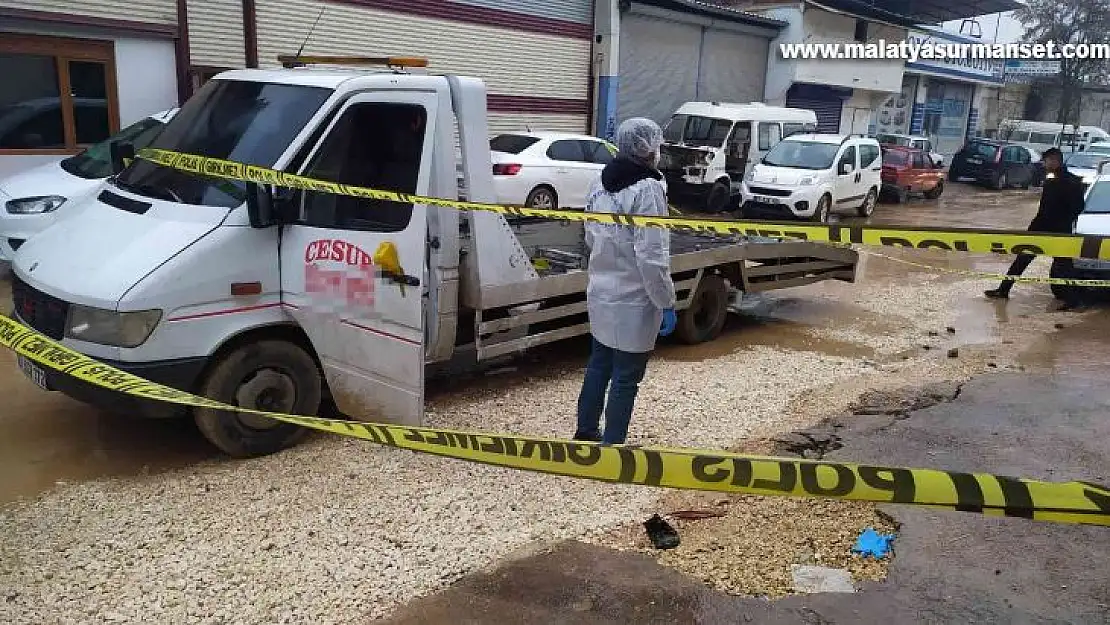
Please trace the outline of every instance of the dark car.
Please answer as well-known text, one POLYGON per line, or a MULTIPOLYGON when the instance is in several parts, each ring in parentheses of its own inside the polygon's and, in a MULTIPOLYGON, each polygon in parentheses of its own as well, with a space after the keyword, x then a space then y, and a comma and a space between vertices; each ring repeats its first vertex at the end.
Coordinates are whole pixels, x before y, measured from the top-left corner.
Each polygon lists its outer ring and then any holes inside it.
POLYGON ((949 180, 956 181, 962 178, 972 178, 978 182, 996 189, 1019 187, 1026 189, 1033 184, 1036 170, 1029 151, 1023 146, 998 140, 976 138, 967 142, 955 155, 950 166, 948 176, 949 180))

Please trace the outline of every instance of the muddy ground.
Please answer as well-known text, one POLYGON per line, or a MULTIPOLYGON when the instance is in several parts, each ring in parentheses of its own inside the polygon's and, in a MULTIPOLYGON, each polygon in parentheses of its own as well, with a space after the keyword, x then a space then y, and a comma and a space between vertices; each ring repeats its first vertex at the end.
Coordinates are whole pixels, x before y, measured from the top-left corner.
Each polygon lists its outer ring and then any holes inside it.
MULTIPOLYGON (((9 353, 0 357, 0 531, 12 531, 0 545, 0 593, 0 618, 15 622, 96 622, 108 610, 122 622, 138 622, 152 599, 129 592, 126 606, 104 594, 139 575, 156 586, 167 586, 163 562, 171 562, 176 622, 433 622, 878 622, 885 613, 900 622, 1099 622, 1107 616, 1110 540, 1106 531, 863 504, 658 492, 630 495, 593 486, 606 514, 592 523, 559 521, 575 514, 577 481, 551 481, 551 507, 513 506, 516 525, 464 511, 477 525, 455 528, 434 539, 383 508, 365 471, 377 468, 405 474, 409 459, 378 455, 360 461, 354 446, 317 438, 281 459, 232 464, 211 451, 189 423, 152 422, 99 413, 56 394, 43 394, 20 376, 9 353), (251 544, 187 531, 174 556, 130 551, 126 532, 100 530, 88 514, 104 515, 103 524, 198 523, 172 515, 219 514, 203 499, 176 502, 176 488, 215 490, 225 503, 236 497, 237 474, 267 475, 268 489, 249 498, 281 513, 251 514, 251 531, 275 536, 258 542, 275 574, 260 568, 251 544), (318 531, 325 542, 302 547, 279 537, 285 527, 304 529, 328 513, 328 504, 302 515, 304 489, 337 475, 362 476, 336 492, 349 510, 376 511, 318 531), (789 569, 798 562, 849 568, 862 593, 817 597, 795 595, 789 569), (87 589, 65 567, 91 565, 81 559, 108 538, 127 554, 128 564, 87 589), (639 524, 650 513, 697 512, 702 520, 671 519, 682 535, 683 547, 663 554, 649 549, 639 524), (871 526, 900 533, 893 561, 875 563, 847 553, 859 530, 871 526), (305 586, 263 605, 249 592, 214 582, 203 563, 217 554, 227 576, 255 575, 254 587, 305 586), (120 509, 137 498, 169 511, 139 522, 120 509), (61 558, 16 543, 24 534, 67 545, 61 558), (88 520, 93 530, 70 533, 50 527, 53 516, 88 520), (383 585, 371 563, 392 557, 403 571, 383 585), (482 544, 480 557, 445 556, 472 540, 482 544), (299 474, 305 463, 330 463, 341 468, 299 474), (316 575, 316 559, 349 568, 316 575), (92 497, 102 502, 88 511, 79 508, 92 497)), ((986 302, 980 292, 991 284, 872 256, 866 259, 860 284, 821 284, 745 300, 720 339, 702 346, 662 345, 648 375, 633 425, 633 442, 721 447, 745 451, 1006 473, 1048 479, 1108 481, 1104 380, 1110 315, 1103 311, 1059 312, 1046 287, 1018 285, 1009 303, 986 302), (715 436, 706 430, 703 394, 726 395, 715 436), (885 415, 862 415, 875 401, 890 408, 885 415)), ((587 346, 573 341, 496 373, 436 387, 428 401, 432 425, 546 433, 569 416, 587 346), (529 416, 511 409, 537 396, 529 416)), ((940 201, 878 206, 874 223, 995 228, 1023 228, 1035 210, 1036 191, 993 192, 954 184, 940 201)), ((488 473, 467 470, 465 491, 425 484, 419 506, 450 506, 484 488, 532 488, 533 478, 488 473)), ((883 254, 945 268, 1003 272, 1010 258, 885 250, 883 254)), ((1029 273, 1047 274, 1047 261, 1038 260, 1029 273)), ((220 524, 205 515, 198 526, 220 524)))

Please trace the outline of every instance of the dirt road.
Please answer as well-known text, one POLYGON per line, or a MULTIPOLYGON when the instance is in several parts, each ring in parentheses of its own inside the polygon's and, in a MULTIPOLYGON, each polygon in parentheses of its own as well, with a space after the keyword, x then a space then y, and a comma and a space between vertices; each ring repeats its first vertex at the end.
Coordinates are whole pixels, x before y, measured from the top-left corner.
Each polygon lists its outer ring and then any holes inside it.
MULTIPOLYGON (((673 586, 731 605, 727 592, 774 596, 790 593, 789 568, 803 550, 852 568, 860 580, 884 578, 885 568, 856 564, 843 552, 859 528, 884 521, 873 507, 745 498, 716 502, 639 488, 623 488, 466 465, 319 436, 288 452, 249 462, 229 462, 211 451, 188 423, 146 422, 105 415, 34 387, 19 374, 9 353, 0 354, 0 532, 0 621, 17 623, 106 621, 139 622, 158 614, 172 622, 348 622, 394 615, 401 621, 446 614, 489 623, 485 606, 505 608, 501 616, 569 608, 585 622, 637 622, 640 617, 665 619, 673 586), (642 553, 637 524, 652 513, 681 507, 718 506, 726 515, 717 521, 680 524, 686 543, 707 548, 696 554, 674 553, 661 565, 642 553), (592 567, 638 582, 613 588, 628 601, 578 591, 592 567), (516 559, 551 545, 573 556, 516 559)), ((697 347, 663 345, 654 359, 637 405, 632 442, 772 451, 776 436, 846 413, 864 392, 934 383, 963 383, 983 374, 1050 368, 1067 353, 1059 338, 1106 326, 1102 313, 1058 313, 1045 287, 1019 286, 1009 303, 988 302, 979 295, 990 284, 869 257, 861 284, 824 284, 746 300, 720 340, 697 347)), ((435 392, 428 403, 432 425, 567 436, 586 346, 572 341, 499 374, 458 381, 435 392)), ((879 206, 874 222, 1022 228, 1035 210, 1036 192, 988 192, 956 184, 942 201, 879 206)), ((1010 259, 893 251, 883 253, 946 267, 1002 271, 1010 259)), ((1095 349, 1060 370, 1104 371, 1105 351, 1095 349)), ((844 434, 842 458, 867 453, 844 434)), ((1093 478, 1093 465, 1078 463, 1065 467, 1093 478)), ((1030 273, 1047 274, 1047 261, 1037 260, 1030 273)), ((882 461, 903 464, 893 447, 882 461)), ((986 454, 973 469, 993 470, 986 454)))

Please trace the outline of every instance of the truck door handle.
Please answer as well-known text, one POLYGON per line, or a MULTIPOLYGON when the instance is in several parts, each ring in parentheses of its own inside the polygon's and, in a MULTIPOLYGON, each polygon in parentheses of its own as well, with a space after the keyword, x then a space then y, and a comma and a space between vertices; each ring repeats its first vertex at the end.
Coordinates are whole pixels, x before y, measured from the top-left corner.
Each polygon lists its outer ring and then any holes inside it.
POLYGON ((382 270, 382 276, 393 283, 409 286, 416 287, 420 286, 420 279, 414 276, 404 275, 406 274, 386 271, 382 270))

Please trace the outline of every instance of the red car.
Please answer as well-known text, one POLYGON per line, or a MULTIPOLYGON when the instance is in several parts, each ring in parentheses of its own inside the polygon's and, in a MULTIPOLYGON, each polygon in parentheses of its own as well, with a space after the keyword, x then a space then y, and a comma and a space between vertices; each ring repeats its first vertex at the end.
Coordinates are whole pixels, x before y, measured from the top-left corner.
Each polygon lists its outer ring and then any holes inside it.
POLYGON ((943 192, 945 175, 941 166, 934 164, 927 152, 918 149, 899 146, 882 146, 882 166, 881 170, 882 192, 886 196, 895 198, 898 203, 905 202, 909 194, 922 194, 929 199, 937 199, 943 192))

